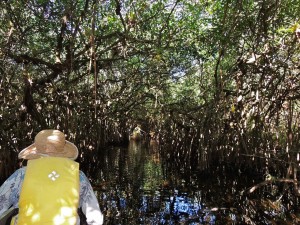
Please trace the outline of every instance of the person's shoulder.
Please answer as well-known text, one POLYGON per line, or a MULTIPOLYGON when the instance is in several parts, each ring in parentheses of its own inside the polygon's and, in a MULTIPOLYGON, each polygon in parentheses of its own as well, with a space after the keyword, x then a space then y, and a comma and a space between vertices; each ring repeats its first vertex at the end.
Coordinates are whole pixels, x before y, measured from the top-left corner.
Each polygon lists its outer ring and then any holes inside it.
POLYGON ((27 167, 23 167, 21 168, 20 168, 14 171, 14 174, 13 172, 7 180, 6 180, 8 183, 13 182, 19 181, 23 179, 24 177, 25 172, 26 168, 27 167))
POLYGON ((19 172, 24 172, 26 170, 26 166, 24 166, 22 167, 17 169, 16 172, 18 171, 19 172))
POLYGON ((26 169, 26 167, 22 167, 18 169, 11 175, 14 176, 24 176, 26 169))
POLYGON ((87 180, 87 177, 84 172, 80 170, 79 172, 80 180, 87 180))
POLYGON ((84 172, 81 170, 79 170, 79 174, 82 176, 86 176, 84 172))
POLYGON ((23 167, 19 168, 16 170, 15 171, 12 175, 16 175, 25 173, 26 167, 23 167))

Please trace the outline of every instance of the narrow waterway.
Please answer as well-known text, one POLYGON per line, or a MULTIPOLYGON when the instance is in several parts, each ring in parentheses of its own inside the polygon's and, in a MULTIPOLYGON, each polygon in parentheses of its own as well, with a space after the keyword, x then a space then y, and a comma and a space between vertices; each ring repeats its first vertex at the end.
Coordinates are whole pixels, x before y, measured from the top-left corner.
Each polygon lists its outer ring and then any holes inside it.
MULTIPOLYGON (((139 142, 131 141, 127 147, 111 147, 102 152, 89 171, 88 176, 92 178, 92 183, 99 199, 100 205, 105 217, 105 224, 120 225, 128 225, 185 224, 190 225, 205 224, 295 224, 292 219, 288 218, 286 214, 297 213, 291 208, 298 206, 292 205, 288 206, 277 200, 275 193, 273 202, 267 191, 257 193, 262 196, 266 195, 266 201, 246 192, 253 186, 262 181, 264 175, 254 174, 250 171, 242 171, 228 170, 228 166, 217 166, 214 171, 206 173, 192 169, 182 161, 177 162, 164 153, 167 149, 162 149, 157 142, 139 142), (285 221, 285 223, 270 223, 274 221, 285 221)), ((273 190, 269 188, 270 193, 273 190)))
MULTIPOLYGON (((159 145, 156 141, 146 142, 142 142, 130 141, 128 148, 112 147, 106 150, 102 155, 97 170, 93 170, 89 176, 94 178, 92 182, 95 190, 97 193, 102 210, 105 215, 105 224, 202 224, 216 224, 218 215, 221 211, 222 217, 235 224, 236 217, 234 208, 219 207, 220 199, 213 204, 214 198, 218 198, 214 190, 203 190, 206 185, 203 181, 199 181, 196 172, 188 171, 179 165, 175 165, 161 158, 161 150, 159 145)), ((216 177, 215 182, 221 182, 216 177)))

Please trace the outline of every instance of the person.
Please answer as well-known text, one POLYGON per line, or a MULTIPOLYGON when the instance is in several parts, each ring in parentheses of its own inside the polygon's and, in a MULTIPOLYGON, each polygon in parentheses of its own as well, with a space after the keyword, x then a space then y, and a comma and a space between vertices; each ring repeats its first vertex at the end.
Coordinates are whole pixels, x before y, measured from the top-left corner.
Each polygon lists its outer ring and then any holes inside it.
POLYGON ((85 174, 79 170, 79 165, 75 160, 78 156, 78 149, 74 144, 66 140, 64 133, 58 130, 42 130, 35 136, 34 143, 21 151, 17 157, 27 160, 27 166, 21 168, 15 171, 3 184, 0 188, 0 218, 5 212, 11 208, 18 208, 18 215, 13 218, 10 224, 28 224, 32 225, 36 224, 71 225, 87 224, 90 225, 99 225, 103 224, 103 215, 100 209, 97 199, 90 183, 85 174), (78 213, 78 208, 84 215, 86 222, 81 220, 78 213))

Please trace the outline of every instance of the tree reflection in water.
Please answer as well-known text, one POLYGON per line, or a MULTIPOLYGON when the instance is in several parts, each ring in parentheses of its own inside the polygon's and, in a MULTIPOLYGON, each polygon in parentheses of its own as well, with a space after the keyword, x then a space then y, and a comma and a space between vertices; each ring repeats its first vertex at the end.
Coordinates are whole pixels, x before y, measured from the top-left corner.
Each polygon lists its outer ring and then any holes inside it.
POLYGON ((147 143, 139 142, 130 142, 128 148, 112 147, 101 152, 97 160, 93 158, 88 167, 83 168, 88 174, 97 193, 102 210, 105 216, 105 224, 129 225, 141 224, 145 225, 168 224, 219 224, 223 225, 228 224, 234 225, 241 224, 275 224, 296 224, 300 224, 298 208, 299 202, 297 196, 292 196, 292 189, 285 189, 284 195, 280 192, 275 192, 273 187, 282 188, 279 184, 272 184, 264 188, 260 188, 255 192, 250 194, 251 187, 263 181, 262 176, 253 170, 249 171, 240 171, 227 165, 216 165, 214 171, 205 172, 195 171, 186 163, 169 157, 166 149, 160 149, 160 145, 154 142, 147 143))
POLYGON ((105 224, 198 224, 215 224, 216 218, 213 211, 206 209, 201 201, 202 196, 201 191, 192 186, 185 185, 182 179, 181 184, 177 186, 168 177, 167 171, 160 157, 160 149, 158 144, 154 141, 147 143, 131 141, 128 148, 123 148, 115 147, 107 150, 101 157, 98 173, 93 172, 93 175, 97 177, 93 182, 96 191, 105 217, 105 224))

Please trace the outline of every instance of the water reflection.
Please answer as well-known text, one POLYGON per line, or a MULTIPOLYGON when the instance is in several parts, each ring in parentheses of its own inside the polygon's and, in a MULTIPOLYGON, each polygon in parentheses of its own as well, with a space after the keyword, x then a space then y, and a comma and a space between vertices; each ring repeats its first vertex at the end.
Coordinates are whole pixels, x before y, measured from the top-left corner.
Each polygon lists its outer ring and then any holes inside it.
MULTIPOLYGON (((203 198, 203 193, 195 183, 190 184, 186 184, 184 179, 181 180, 181 184, 177 186, 170 179, 170 175, 165 168, 160 157, 160 147, 157 142, 141 142, 131 141, 128 148, 111 148, 103 155, 103 159, 102 169, 98 176, 95 186, 102 209, 105 215, 105 224, 203 224, 216 224, 216 212, 219 213, 220 209, 210 209, 202 202, 203 198)), ((234 225, 235 217, 233 213, 226 212, 227 209, 222 209, 221 213, 228 214, 230 219, 234 225)))
MULTIPOLYGON (((273 184, 265 189, 259 188, 256 195, 247 193, 250 187, 261 182, 259 174, 245 170, 237 170, 230 165, 217 164, 215 170, 206 172, 191 168, 189 164, 184 161, 179 162, 168 156, 168 150, 162 149, 157 142, 136 142, 132 141, 127 148, 113 147, 102 152, 98 167, 88 176, 97 178, 92 182, 98 194, 102 209, 105 215, 105 224, 222 224, 271 224, 270 221, 283 221, 288 222, 280 224, 300 224, 292 222, 288 223, 298 214, 293 208, 299 204, 293 203, 288 199, 284 199, 281 194, 274 199, 264 199, 269 193, 268 188, 273 188, 273 184)), ((91 167, 95 168, 94 163, 91 167)))

